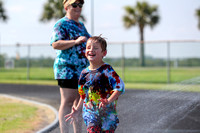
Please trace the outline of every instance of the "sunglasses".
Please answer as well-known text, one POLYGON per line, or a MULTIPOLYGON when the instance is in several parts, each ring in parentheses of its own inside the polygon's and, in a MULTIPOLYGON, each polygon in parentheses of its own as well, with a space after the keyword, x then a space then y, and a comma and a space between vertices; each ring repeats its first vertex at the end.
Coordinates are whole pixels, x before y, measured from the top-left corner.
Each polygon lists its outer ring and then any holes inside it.
POLYGON ((78 5, 80 9, 81 8, 83 7, 83 4, 79 3, 74 3, 72 4, 71 4, 73 8, 77 8, 78 5))

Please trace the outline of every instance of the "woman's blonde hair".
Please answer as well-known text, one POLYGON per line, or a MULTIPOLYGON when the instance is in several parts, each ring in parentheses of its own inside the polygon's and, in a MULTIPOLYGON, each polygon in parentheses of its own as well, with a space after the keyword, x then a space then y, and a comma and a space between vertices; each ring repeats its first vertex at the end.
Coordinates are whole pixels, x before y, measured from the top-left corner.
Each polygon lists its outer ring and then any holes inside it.
POLYGON ((63 0, 63 4, 65 8, 70 5, 76 2, 77 1, 78 1, 82 4, 84 4, 84 0, 63 0))

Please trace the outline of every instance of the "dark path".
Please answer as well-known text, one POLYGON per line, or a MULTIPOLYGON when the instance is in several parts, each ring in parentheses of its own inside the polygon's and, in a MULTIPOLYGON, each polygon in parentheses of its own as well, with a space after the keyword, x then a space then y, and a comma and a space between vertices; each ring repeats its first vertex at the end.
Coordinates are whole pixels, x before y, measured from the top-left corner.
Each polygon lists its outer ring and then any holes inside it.
POLYGON ((57 110, 59 107, 60 99, 59 88, 56 86, 51 86, 33 85, 22 85, 4 84, 0 84, 0 93, 7 94, 20 97, 45 103, 50 105, 56 108, 57 110))
MULTIPOLYGON (((138 90, 126 90, 125 94, 120 97, 118 103, 118 111, 120 122, 119 126, 116 133, 200 133, 200 94, 198 93, 169 92, 165 91, 160 91, 138 90)), ((20 85, 0 84, 0 94, 6 94, 33 100, 48 104, 58 109, 59 107, 60 99, 59 88, 56 86, 50 86, 28 85, 20 85)), ((51 131, 51 133, 59 133, 59 127, 51 131)))

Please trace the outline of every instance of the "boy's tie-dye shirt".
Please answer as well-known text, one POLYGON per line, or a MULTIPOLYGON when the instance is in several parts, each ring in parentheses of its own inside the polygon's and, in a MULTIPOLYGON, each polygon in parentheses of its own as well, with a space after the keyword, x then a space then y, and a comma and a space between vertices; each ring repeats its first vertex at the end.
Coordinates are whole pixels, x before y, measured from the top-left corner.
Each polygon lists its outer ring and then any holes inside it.
POLYGON ((125 90, 124 88, 124 84, 120 77, 118 75, 110 65, 106 63, 105 62, 102 66, 95 70, 89 70, 89 67, 83 70, 79 79, 79 93, 82 99, 84 99, 83 108, 83 117, 84 121, 86 124, 87 128, 91 127, 92 126, 99 126, 101 127, 103 131, 116 129, 117 126, 119 122, 119 120, 117 116, 116 106, 117 104, 117 100, 116 100, 110 104, 107 105, 106 108, 100 108, 99 110, 99 104, 101 103, 97 100, 102 98, 106 98, 108 99, 112 93, 116 90, 122 92, 123 94, 125 90))
MULTIPOLYGON (((56 50, 56 54, 57 56, 54 62, 54 75, 55 79, 79 79, 79 78, 81 71, 89 65, 89 63, 85 56, 85 54, 86 42, 78 45, 77 45, 65 50, 56 50)), ((78 23, 73 20, 69 19, 66 16, 57 21, 57 22, 54 27, 50 45, 52 45, 52 43, 57 41, 60 40, 74 40, 81 36, 85 36, 85 37, 89 38, 90 36, 87 31, 83 23, 81 22, 78 23)))

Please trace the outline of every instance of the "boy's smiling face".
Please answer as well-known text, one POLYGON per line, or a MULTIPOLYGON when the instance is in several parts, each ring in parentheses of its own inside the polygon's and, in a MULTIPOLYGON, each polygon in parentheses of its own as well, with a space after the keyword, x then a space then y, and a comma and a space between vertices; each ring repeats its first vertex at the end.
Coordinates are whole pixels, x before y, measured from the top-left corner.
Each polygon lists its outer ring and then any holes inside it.
POLYGON ((103 58, 107 53, 107 51, 102 51, 102 49, 101 44, 97 42, 92 40, 88 40, 86 47, 86 51, 85 55, 90 62, 101 62, 103 58))

